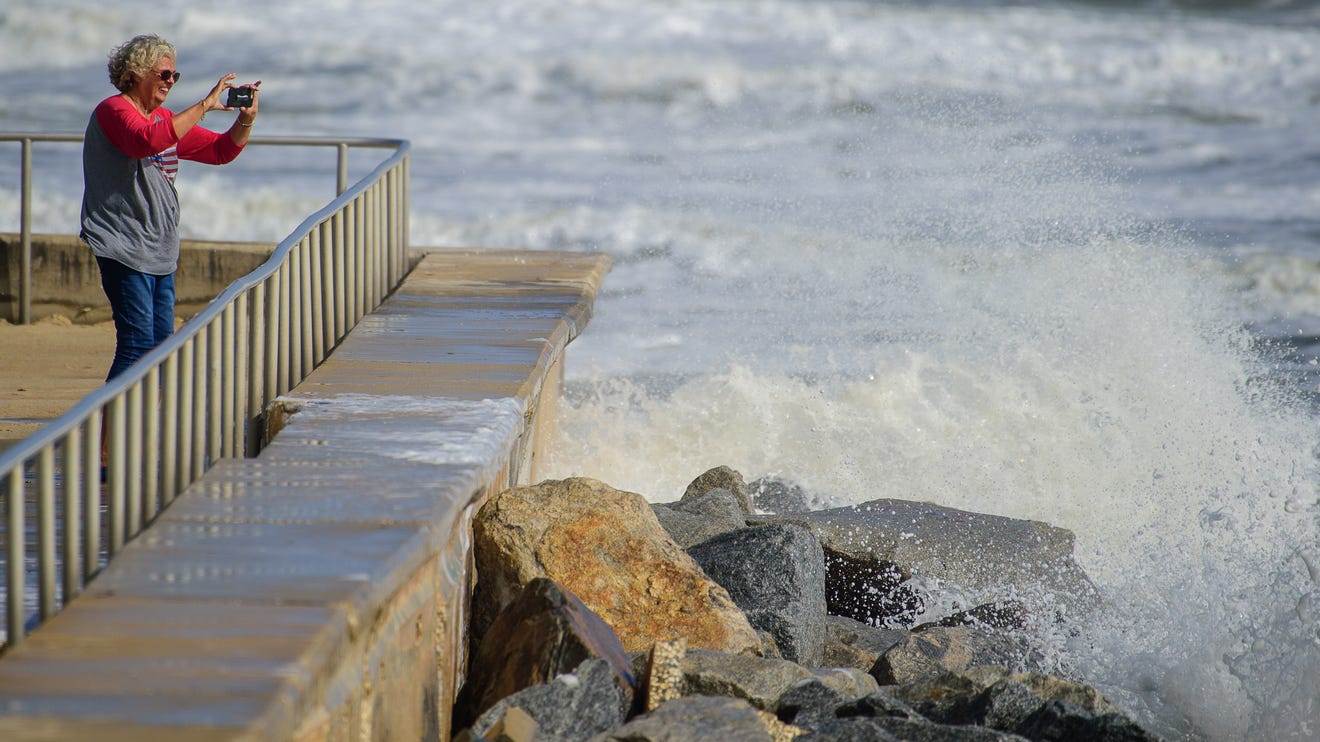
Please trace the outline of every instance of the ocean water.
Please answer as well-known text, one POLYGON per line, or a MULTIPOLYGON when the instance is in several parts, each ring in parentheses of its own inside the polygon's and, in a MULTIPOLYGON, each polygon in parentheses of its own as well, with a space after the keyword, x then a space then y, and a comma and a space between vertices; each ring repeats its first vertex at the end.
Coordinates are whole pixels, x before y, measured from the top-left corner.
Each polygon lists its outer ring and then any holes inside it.
MULTIPOLYGON (((237 1, 213 10, 131 0, 9 0, 0 11, 0 130, 82 131, 92 105, 110 92, 103 66, 109 49, 137 32, 157 31, 180 46, 174 108, 196 102, 224 72, 264 81, 258 133, 403 137, 412 141, 413 245, 603 250, 615 260, 588 330, 569 351, 563 440, 552 457, 555 476, 589 475, 660 502, 677 499, 689 480, 714 465, 797 480, 830 506, 891 496, 1052 523, 1077 533, 1077 557, 1106 599, 1103 609, 1060 632, 1039 629, 1054 670, 1095 683, 1132 714, 1171 739, 1320 739, 1320 574, 1316 438, 1320 372, 1320 8, 1309 2, 1158 1, 1028 2, 870 2, 862 0, 578 0, 574 2, 237 1)), ((254 148, 228 168, 184 167, 179 180, 186 232, 193 237, 279 240, 331 195, 333 158, 254 148)), ((76 147, 37 151, 37 232, 75 231, 81 184, 76 147)), ((0 231, 17 229, 18 157, 0 154, 0 231)))

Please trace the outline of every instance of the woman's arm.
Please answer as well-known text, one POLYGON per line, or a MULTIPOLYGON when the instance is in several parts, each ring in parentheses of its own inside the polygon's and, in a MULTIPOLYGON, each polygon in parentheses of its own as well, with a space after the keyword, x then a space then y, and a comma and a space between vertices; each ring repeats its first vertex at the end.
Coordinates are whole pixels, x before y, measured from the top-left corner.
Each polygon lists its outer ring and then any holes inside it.
MULTIPOLYGON (((250 132, 258 111, 258 95, 254 92, 261 84, 259 80, 251 86, 254 90, 253 101, 251 106, 238 109, 239 114, 224 136, 201 126, 193 126, 179 142, 178 153, 181 158, 216 165, 228 163, 237 157, 249 140, 250 132)), ((232 87, 226 83, 233 76, 225 76, 214 92, 232 87)), ((220 106, 224 110, 234 110, 226 106, 220 106)))
POLYGON ((231 86, 230 82, 238 76, 234 73, 229 73, 222 77, 207 95, 201 100, 185 109, 174 114, 173 125, 177 138, 181 141, 191 129, 199 124, 209 111, 226 109, 220 99, 221 95, 231 86))

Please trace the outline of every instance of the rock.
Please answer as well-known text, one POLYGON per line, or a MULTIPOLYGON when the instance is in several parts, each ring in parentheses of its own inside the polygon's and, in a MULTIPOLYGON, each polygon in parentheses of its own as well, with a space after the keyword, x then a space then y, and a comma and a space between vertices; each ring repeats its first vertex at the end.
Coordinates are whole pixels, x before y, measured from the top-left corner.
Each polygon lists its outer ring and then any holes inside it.
POLYGON ((770 734, 773 742, 791 742, 807 731, 794 725, 784 723, 780 719, 770 712, 758 709, 757 713, 770 734))
POLYGON ((908 636, 910 632, 903 629, 882 628, 843 616, 830 615, 826 617, 823 666, 860 668, 869 671, 874 665, 879 656, 908 636))
POLYGON ((480 735, 476 734, 471 728, 465 729, 452 738, 457 742, 485 742, 489 740, 496 742, 535 742, 537 727, 535 720, 519 707, 501 707, 499 718, 480 735))
POLYGON ((758 629, 757 632, 761 642, 761 647, 760 656, 767 658, 778 659, 784 659, 784 658, 773 635, 770 634, 762 629, 758 629))
POLYGON ((675 640, 655 643, 649 654, 642 687, 643 699, 642 710, 646 712, 652 711, 664 702, 681 697, 685 689, 683 677, 684 660, 686 655, 686 640, 680 638, 675 640))
POLYGON ((614 632, 578 599, 551 580, 539 578, 529 582, 518 598, 501 613, 486 633, 470 660, 468 676, 454 705, 454 727, 461 728, 503 698, 525 688, 549 682, 561 674, 570 672, 585 660, 595 657, 603 658, 613 670, 616 684, 630 703, 635 683, 631 663, 614 632))
POLYGON ((982 712, 982 721, 986 727, 1010 731, 1015 729, 1045 703, 1045 699, 1023 684, 1007 680, 1001 680, 980 692, 983 707, 982 712))
POLYGON ((827 636, 823 646, 822 657, 822 665, 827 667, 850 668, 870 671, 879 655, 875 653, 869 653, 855 647, 834 641, 827 636))
POLYGON ((975 665, 991 664, 1018 665, 1026 655, 1026 649, 1009 637, 966 626, 934 627, 906 637, 879 657, 870 672, 881 685, 903 685, 937 677, 946 672, 959 673, 975 665))
POLYGON ((929 720, 940 724, 961 725, 979 724, 985 716, 985 705, 982 688, 967 678, 954 672, 946 672, 933 677, 924 677, 909 683, 887 689, 892 696, 907 703, 910 707, 929 720))
POLYGON ((686 489, 680 503, 696 498, 711 490, 718 489, 726 490, 734 496, 742 513, 749 514, 755 512, 747 487, 741 474, 732 468, 725 466, 718 466, 707 471, 691 482, 686 489))
POLYGON ((1039 673, 1012 673, 1003 668, 982 666, 972 668, 964 674, 948 673, 884 690, 933 722, 951 725, 976 725, 1036 740, 1151 740, 1156 739, 1124 714, 1093 688, 1039 673))
POLYGON ((473 525, 477 583, 474 593, 471 632, 480 637, 500 608, 510 602, 521 586, 538 577, 550 577, 570 591, 613 628, 627 651, 646 651, 657 641, 686 637, 689 646, 733 652, 757 652, 761 643, 756 633, 724 589, 709 579, 691 558, 664 532, 646 500, 638 494, 620 491, 593 479, 575 478, 515 488, 493 497, 480 509, 473 525))
POLYGON ((1157 739, 1131 720, 1117 713, 1097 715, 1064 701, 1047 701, 1013 730, 1022 736, 1034 740, 1094 740, 1098 742, 1149 742, 1157 739))
POLYGON ((819 728, 836 718, 835 709, 847 700, 836 690, 828 686, 819 679, 813 677, 798 682, 788 688, 776 702, 774 712, 778 719, 786 723, 809 730, 819 728))
MULTIPOLYGON (((1121 713, 1120 709, 1108 700, 1097 690, 1091 686, 1036 672, 1009 673, 991 683, 987 688, 1007 683, 1013 683, 1023 686, 1044 701, 1062 701, 1079 707, 1090 713, 1097 714, 1121 713)), ((974 681, 982 678, 989 679, 986 675, 973 672, 968 674, 974 681)), ((972 668, 976 672, 982 668, 972 668)))
POLYGON ((772 711, 780 696, 795 683, 814 677, 810 671, 793 662, 702 650, 689 650, 684 661, 684 684, 686 694, 729 696, 744 699, 757 708, 772 711))
POLYGON ((496 724, 504 719, 506 711, 521 710, 535 722, 535 741, 540 742, 573 742, 613 729, 624 722, 626 700, 615 680, 614 671, 606 660, 596 658, 584 661, 570 674, 560 675, 549 683, 526 688, 497 702, 473 724, 472 731, 483 737, 496 738, 490 733, 496 724))
POLYGON ((819 543, 807 529, 790 523, 727 532, 692 547, 687 550, 709 577, 726 589, 753 627, 770 633, 783 658, 806 665, 820 665, 826 612, 824 556, 819 543))
POLYGON ((1038 673, 1007 674, 981 691, 981 703, 984 708, 982 723, 988 727, 1012 732, 1034 739, 1152 740, 1156 738, 1129 718, 1095 689, 1089 686, 1038 673))
POLYGON ((1069 531, 1038 522, 964 511, 921 502, 881 499, 854 506, 785 515, 750 515, 749 523, 794 522, 808 526, 821 541, 828 555, 832 552, 863 563, 894 565, 902 574, 932 579, 961 591, 967 605, 992 601, 1005 594, 1029 596, 1043 607, 1065 614, 1088 610, 1097 600, 1097 591, 1072 557, 1073 535, 1069 531))
POLYGON ((904 701, 891 694, 892 688, 882 688, 877 691, 854 701, 844 703, 836 709, 836 715, 841 718, 856 717, 892 717, 906 719, 924 720, 923 716, 904 701))
POLYGON ((730 742, 766 742, 772 739, 771 734, 755 709, 744 700, 710 696, 689 696, 666 702, 653 711, 635 718, 611 731, 588 738, 590 742, 608 742, 614 740, 630 742, 678 742, 686 740, 718 740, 730 742))
POLYGON ((776 477, 762 477, 749 484, 748 489, 756 512, 778 514, 785 514, 807 512, 814 509, 814 504, 805 489, 793 482, 776 477))
POLYGON ((960 611, 933 622, 924 623, 913 627, 911 631, 916 632, 938 626, 955 626, 962 625, 1004 629, 1015 629, 1025 627, 1027 622, 1027 609, 1021 602, 1016 600, 1003 600, 984 604, 964 611, 960 611))
POLYGON ((652 504, 652 509, 665 531, 684 549, 720 534, 746 527, 745 516, 733 494, 724 489, 714 489, 685 501, 667 504, 652 504))
POLYGON ((797 738, 794 742, 900 742, 899 738, 885 730, 872 719, 863 717, 853 717, 833 720, 814 730, 808 730, 807 734, 797 738))
POLYGON ((1011 740, 1020 742, 1022 738, 994 730, 977 727, 941 725, 918 719, 852 717, 837 719, 797 739, 797 742, 903 742, 1007 742, 1011 740))
POLYGON ((827 610, 830 615, 842 616, 877 626, 893 623, 909 625, 925 605, 918 592, 906 583, 910 576, 890 562, 859 558, 824 547, 826 571, 826 588, 827 610))
MULTIPOLYGON (((999 731, 976 726, 946 725, 916 720, 880 717, 870 721, 903 742, 1025 742, 1022 737, 999 731)), ((1085 738, 1070 738, 1074 740, 1081 740, 1085 738)))
POLYGON ((815 677, 828 687, 834 690, 846 701, 850 701, 864 697, 879 691, 880 686, 873 676, 863 670, 852 668, 839 668, 819 668, 812 671, 815 677))

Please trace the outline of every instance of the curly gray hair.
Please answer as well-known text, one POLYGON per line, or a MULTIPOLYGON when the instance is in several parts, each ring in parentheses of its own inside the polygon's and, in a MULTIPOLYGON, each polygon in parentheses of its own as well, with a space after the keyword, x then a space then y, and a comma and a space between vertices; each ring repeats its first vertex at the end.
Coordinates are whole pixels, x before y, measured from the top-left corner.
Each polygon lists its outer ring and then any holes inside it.
POLYGON ((122 92, 127 92, 132 89, 137 80, 146 75, 162 57, 177 59, 175 47, 160 36, 153 34, 142 34, 133 38, 116 48, 109 57, 108 68, 110 80, 115 87, 122 92))

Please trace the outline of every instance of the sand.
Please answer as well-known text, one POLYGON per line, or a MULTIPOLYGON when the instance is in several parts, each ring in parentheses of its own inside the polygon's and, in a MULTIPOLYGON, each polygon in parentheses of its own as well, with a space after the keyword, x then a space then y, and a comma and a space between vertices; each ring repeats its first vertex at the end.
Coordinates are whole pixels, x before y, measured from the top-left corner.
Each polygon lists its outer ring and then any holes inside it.
POLYGON ((52 315, 29 325, 14 325, 0 320, 0 450, 31 434, 43 424, 58 417, 78 403, 83 397, 103 384, 114 352, 115 338, 113 323, 76 324, 64 315, 52 315))

